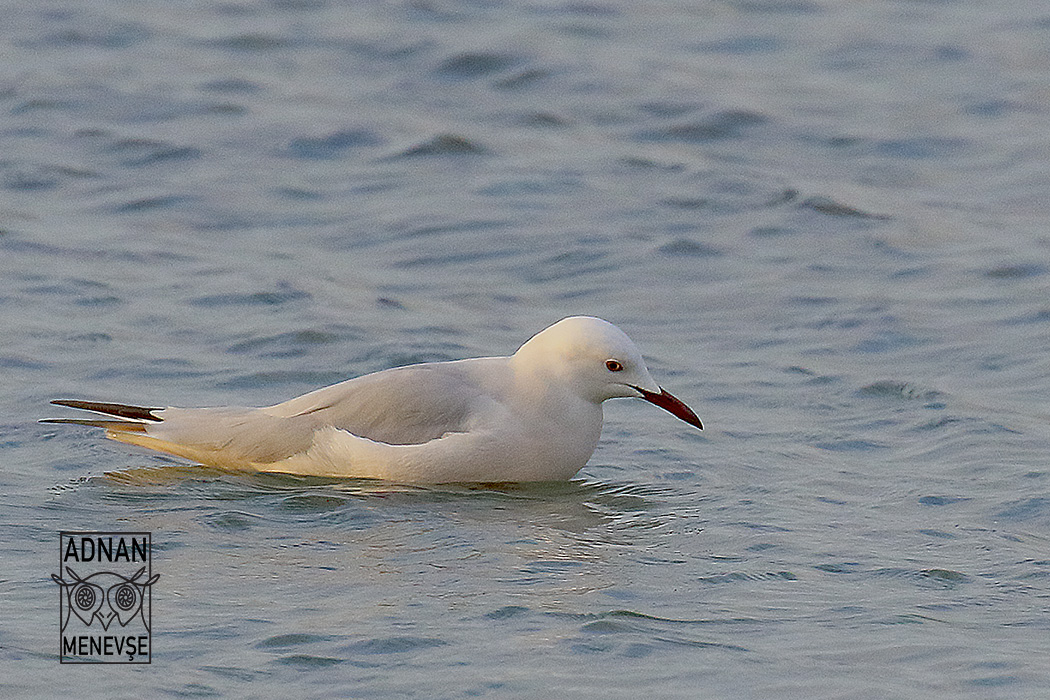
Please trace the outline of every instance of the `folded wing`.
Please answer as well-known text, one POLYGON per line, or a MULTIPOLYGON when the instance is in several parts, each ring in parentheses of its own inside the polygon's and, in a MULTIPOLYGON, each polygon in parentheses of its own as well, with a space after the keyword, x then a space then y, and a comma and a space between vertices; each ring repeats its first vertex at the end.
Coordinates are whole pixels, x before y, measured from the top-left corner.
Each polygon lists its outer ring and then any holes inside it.
POLYGON ((101 402, 62 400, 52 403, 111 416, 105 419, 52 419, 46 422, 72 423, 104 428, 109 438, 216 466, 259 469, 309 452, 319 435, 330 441, 333 429, 346 438, 361 438, 370 453, 372 445, 419 445, 468 429, 480 404, 492 402, 490 397, 483 396, 476 382, 463 380, 470 369, 456 362, 428 364, 397 368, 342 382, 270 407, 152 408, 101 402))

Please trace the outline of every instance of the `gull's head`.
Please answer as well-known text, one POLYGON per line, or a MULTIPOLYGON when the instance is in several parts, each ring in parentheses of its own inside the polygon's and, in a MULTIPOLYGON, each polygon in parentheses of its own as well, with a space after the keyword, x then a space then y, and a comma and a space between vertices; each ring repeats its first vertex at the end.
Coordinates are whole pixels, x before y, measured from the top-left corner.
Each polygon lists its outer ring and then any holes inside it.
POLYGON ((575 316, 563 319, 532 337, 514 355, 513 362, 534 375, 546 376, 588 401, 599 403, 612 398, 642 398, 663 408, 702 430, 701 421, 685 404, 661 388, 652 378, 638 349, 628 336, 613 324, 595 317, 575 316))

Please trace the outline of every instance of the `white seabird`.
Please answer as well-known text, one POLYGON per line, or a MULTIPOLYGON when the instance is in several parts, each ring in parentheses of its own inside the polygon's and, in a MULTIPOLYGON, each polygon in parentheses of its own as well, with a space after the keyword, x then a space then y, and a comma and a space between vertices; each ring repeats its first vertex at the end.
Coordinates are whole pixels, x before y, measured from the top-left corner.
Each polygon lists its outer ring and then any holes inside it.
POLYGON ((603 418, 602 402, 614 398, 643 398, 702 430, 701 420, 685 404, 655 383, 634 343, 618 327, 595 317, 576 316, 561 320, 532 337, 510 357, 487 357, 398 367, 344 381, 269 407, 153 408, 78 400, 57 400, 52 403, 109 415, 108 419, 50 419, 44 422, 71 423, 105 428, 107 437, 216 467, 311 475, 374 478, 406 483, 547 481, 571 479, 587 462, 599 441, 603 418))

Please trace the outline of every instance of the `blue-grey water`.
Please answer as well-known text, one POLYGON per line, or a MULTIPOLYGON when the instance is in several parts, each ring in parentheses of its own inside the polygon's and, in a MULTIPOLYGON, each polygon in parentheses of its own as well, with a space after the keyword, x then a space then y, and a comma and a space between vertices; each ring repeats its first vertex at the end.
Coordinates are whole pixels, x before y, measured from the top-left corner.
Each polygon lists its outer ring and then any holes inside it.
POLYGON ((693 2, 429 0, 390 3, 329 0, 2 0, 0 18, 0 697, 731 698, 1048 698, 1050 685, 1050 8, 1027 2, 704 0, 693 2), (602 315, 636 339, 658 381, 693 407, 708 428, 702 433, 641 401, 610 402, 601 446, 573 482, 522 486, 409 488, 358 481, 222 473, 103 440, 97 431, 36 423, 64 413, 50 398, 90 398, 153 405, 269 404, 344 378, 410 362, 506 353, 563 315, 602 315), (58 532, 68 530, 153 532, 152 664, 82 666, 58 663, 58 532))

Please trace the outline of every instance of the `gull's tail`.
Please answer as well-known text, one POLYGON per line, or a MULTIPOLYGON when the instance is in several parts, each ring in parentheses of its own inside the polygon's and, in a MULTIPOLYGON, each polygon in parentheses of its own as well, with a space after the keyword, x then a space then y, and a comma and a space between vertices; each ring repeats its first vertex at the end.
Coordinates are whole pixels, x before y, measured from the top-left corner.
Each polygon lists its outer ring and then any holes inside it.
POLYGON ((284 418, 272 415, 261 409, 233 407, 199 408, 148 407, 80 400, 54 400, 52 404, 102 414, 102 417, 46 419, 40 422, 89 426, 103 429, 107 438, 174 455, 203 464, 224 468, 245 469, 258 469, 309 448, 312 442, 315 425, 307 419, 284 418))
POLYGON ((153 414, 168 409, 144 407, 122 404, 75 400, 53 400, 52 404, 103 414, 111 418, 61 419, 43 419, 42 423, 72 424, 105 429, 106 437, 117 441, 179 456, 204 464, 219 464, 217 460, 210 458, 212 450, 193 445, 187 445, 150 434, 150 429, 168 425, 164 419, 153 414))

